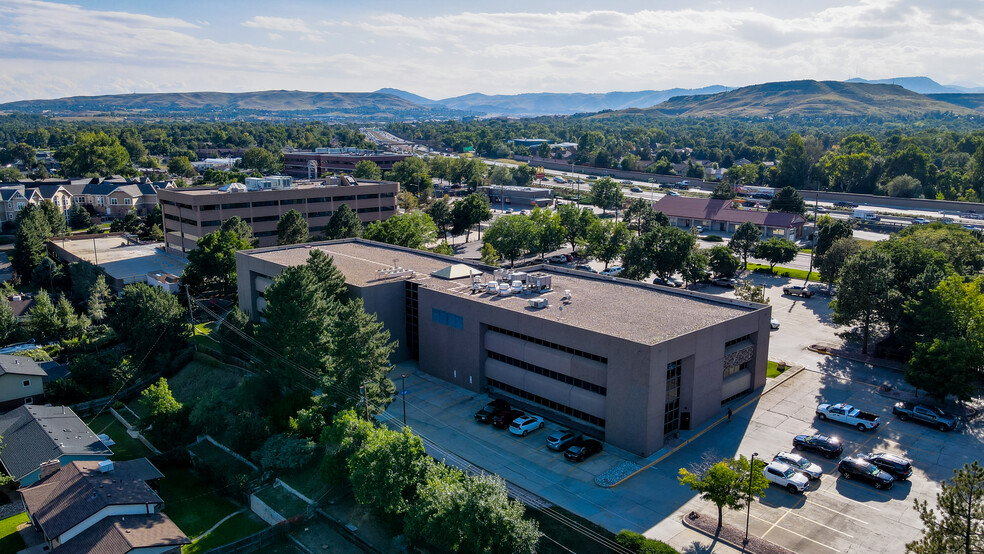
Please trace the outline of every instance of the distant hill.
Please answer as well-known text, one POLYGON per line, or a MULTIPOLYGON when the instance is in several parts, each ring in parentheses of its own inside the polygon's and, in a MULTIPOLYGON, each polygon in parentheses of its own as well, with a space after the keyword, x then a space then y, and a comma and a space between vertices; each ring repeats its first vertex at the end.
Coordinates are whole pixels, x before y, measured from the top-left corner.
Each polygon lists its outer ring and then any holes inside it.
POLYGON ((958 94, 949 93, 945 94, 928 94, 927 96, 933 99, 984 112, 984 93, 968 93, 958 94))
MULTIPOLYGON (((675 97, 647 110, 634 110, 626 113, 654 115, 659 114, 704 117, 715 116, 759 117, 778 116, 868 116, 881 117, 920 116, 935 113, 950 113, 958 115, 980 115, 970 109, 931 98, 893 85, 804 80, 800 81, 778 82, 748 86, 712 95, 675 97)), ((611 112, 594 117, 613 117, 622 112, 611 112)))
POLYGON ((205 116, 228 117, 248 116, 259 117, 288 117, 331 119, 361 118, 446 117, 460 116, 441 107, 434 109, 394 95, 377 92, 367 93, 349 93, 274 90, 242 93, 207 92, 165 93, 145 93, 93 96, 81 96, 47 100, 28 100, 0 104, 0 110, 33 113, 47 113, 52 115, 84 113, 88 114, 111 113, 132 116, 205 116))
POLYGON ((438 101, 432 100, 422 96, 395 88, 382 88, 374 92, 378 94, 385 94, 394 96, 422 105, 433 105, 438 103, 438 101))
POLYGON ((714 85, 697 89, 687 89, 651 90, 631 92, 587 93, 532 93, 509 95, 488 95, 476 93, 435 101, 441 105, 451 109, 482 112, 493 115, 528 116, 551 115, 564 115, 578 113, 590 113, 605 110, 618 110, 630 108, 645 108, 654 106, 674 96, 686 94, 693 95, 712 94, 728 90, 728 87, 714 85))
POLYGON ((943 85, 930 78, 923 76, 917 76, 913 77, 905 77, 886 79, 872 80, 868 80, 860 78, 853 78, 844 82, 853 83, 880 84, 898 85, 908 90, 922 94, 962 93, 967 92, 978 92, 969 90, 964 87, 959 87, 952 85, 943 85))

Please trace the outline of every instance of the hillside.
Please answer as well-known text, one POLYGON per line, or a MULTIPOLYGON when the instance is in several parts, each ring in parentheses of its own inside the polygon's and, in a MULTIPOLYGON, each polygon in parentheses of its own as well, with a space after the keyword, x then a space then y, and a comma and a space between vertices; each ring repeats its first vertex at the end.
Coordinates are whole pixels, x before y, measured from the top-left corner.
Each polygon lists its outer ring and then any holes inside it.
POLYGON ((852 78, 845 82, 852 83, 883 84, 897 85, 911 91, 926 95, 931 94, 961 93, 976 92, 984 92, 984 91, 977 88, 970 88, 953 85, 943 85, 930 78, 922 76, 914 77, 903 77, 887 79, 869 80, 859 78, 852 78))
POLYGON ((945 94, 928 94, 927 96, 935 100, 949 103, 984 112, 984 93, 971 93, 955 94, 947 93, 945 94))
MULTIPOLYGON (((744 87, 712 95, 698 96, 678 96, 647 110, 634 110, 625 114, 692 116, 698 117, 847 116, 890 117, 921 116, 937 113, 950 113, 956 115, 980 115, 970 109, 944 102, 892 85, 803 80, 769 83, 744 87)), ((623 112, 612 112, 594 117, 610 117, 621 115, 623 112)))
POLYGON ((347 93, 274 90, 238 93, 207 92, 167 93, 143 93, 119 95, 83 96, 46 100, 28 100, 0 104, 0 110, 55 115, 99 114, 111 113, 130 116, 253 117, 291 117, 324 119, 360 117, 364 118, 451 117, 462 113, 450 113, 442 107, 431 108, 394 95, 377 92, 369 93, 347 93))

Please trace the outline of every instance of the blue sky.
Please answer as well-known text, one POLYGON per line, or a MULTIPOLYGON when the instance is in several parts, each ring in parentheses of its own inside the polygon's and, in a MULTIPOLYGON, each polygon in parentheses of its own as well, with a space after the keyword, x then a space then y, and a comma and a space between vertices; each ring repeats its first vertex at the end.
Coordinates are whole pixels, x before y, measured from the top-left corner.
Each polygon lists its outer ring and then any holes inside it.
POLYGON ((0 0, 0 102, 22 99, 135 92, 286 90, 369 91, 392 86, 435 99, 469 93, 506 94, 529 92, 598 92, 720 85, 738 86, 778 80, 876 78, 926 75, 944 84, 984 82, 984 3, 979 0, 887 0, 837 1, 713 0, 626 2, 551 1, 442 2, 322 0, 285 1, 92 0, 69 3, 32 0, 0 0))

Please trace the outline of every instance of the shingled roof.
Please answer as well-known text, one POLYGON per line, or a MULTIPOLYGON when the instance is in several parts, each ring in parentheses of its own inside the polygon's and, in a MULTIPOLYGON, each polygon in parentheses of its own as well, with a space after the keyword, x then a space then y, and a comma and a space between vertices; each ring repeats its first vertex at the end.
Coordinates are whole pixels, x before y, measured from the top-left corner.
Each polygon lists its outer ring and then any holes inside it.
POLYGON ((109 457, 113 454, 70 408, 34 405, 27 405, 16 408, 5 414, 0 415, 0 434, 3 438, 4 448, 0 449, 0 461, 5 469, 15 480, 19 480, 38 469, 41 463, 67 455, 80 455, 109 457))
POLYGON ((25 356, 0 355, 0 376, 7 374, 40 376, 44 377, 48 374, 41 368, 37 362, 30 358, 25 356))
POLYGON ((146 515, 132 515, 107 517, 56 549, 59 554, 124 554, 134 549, 164 546, 175 546, 191 544, 191 540, 163 512, 146 515))
POLYGON ((676 197, 667 195, 655 203, 655 209, 670 217, 719 221, 738 224, 751 221, 754 225, 785 229, 805 225, 805 220, 801 215, 797 214, 774 212, 765 212, 753 210, 740 210, 731 207, 731 200, 712 199, 706 198, 676 197))

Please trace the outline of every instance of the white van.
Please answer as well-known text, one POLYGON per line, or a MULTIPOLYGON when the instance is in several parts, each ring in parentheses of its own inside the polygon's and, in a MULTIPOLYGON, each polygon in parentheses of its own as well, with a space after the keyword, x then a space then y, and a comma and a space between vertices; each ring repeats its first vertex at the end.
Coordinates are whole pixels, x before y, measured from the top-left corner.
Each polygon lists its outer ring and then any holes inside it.
POLYGON ((867 209, 859 209, 854 209, 853 213, 852 218, 864 221, 879 221, 880 217, 875 213, 871 210, 867 209))

